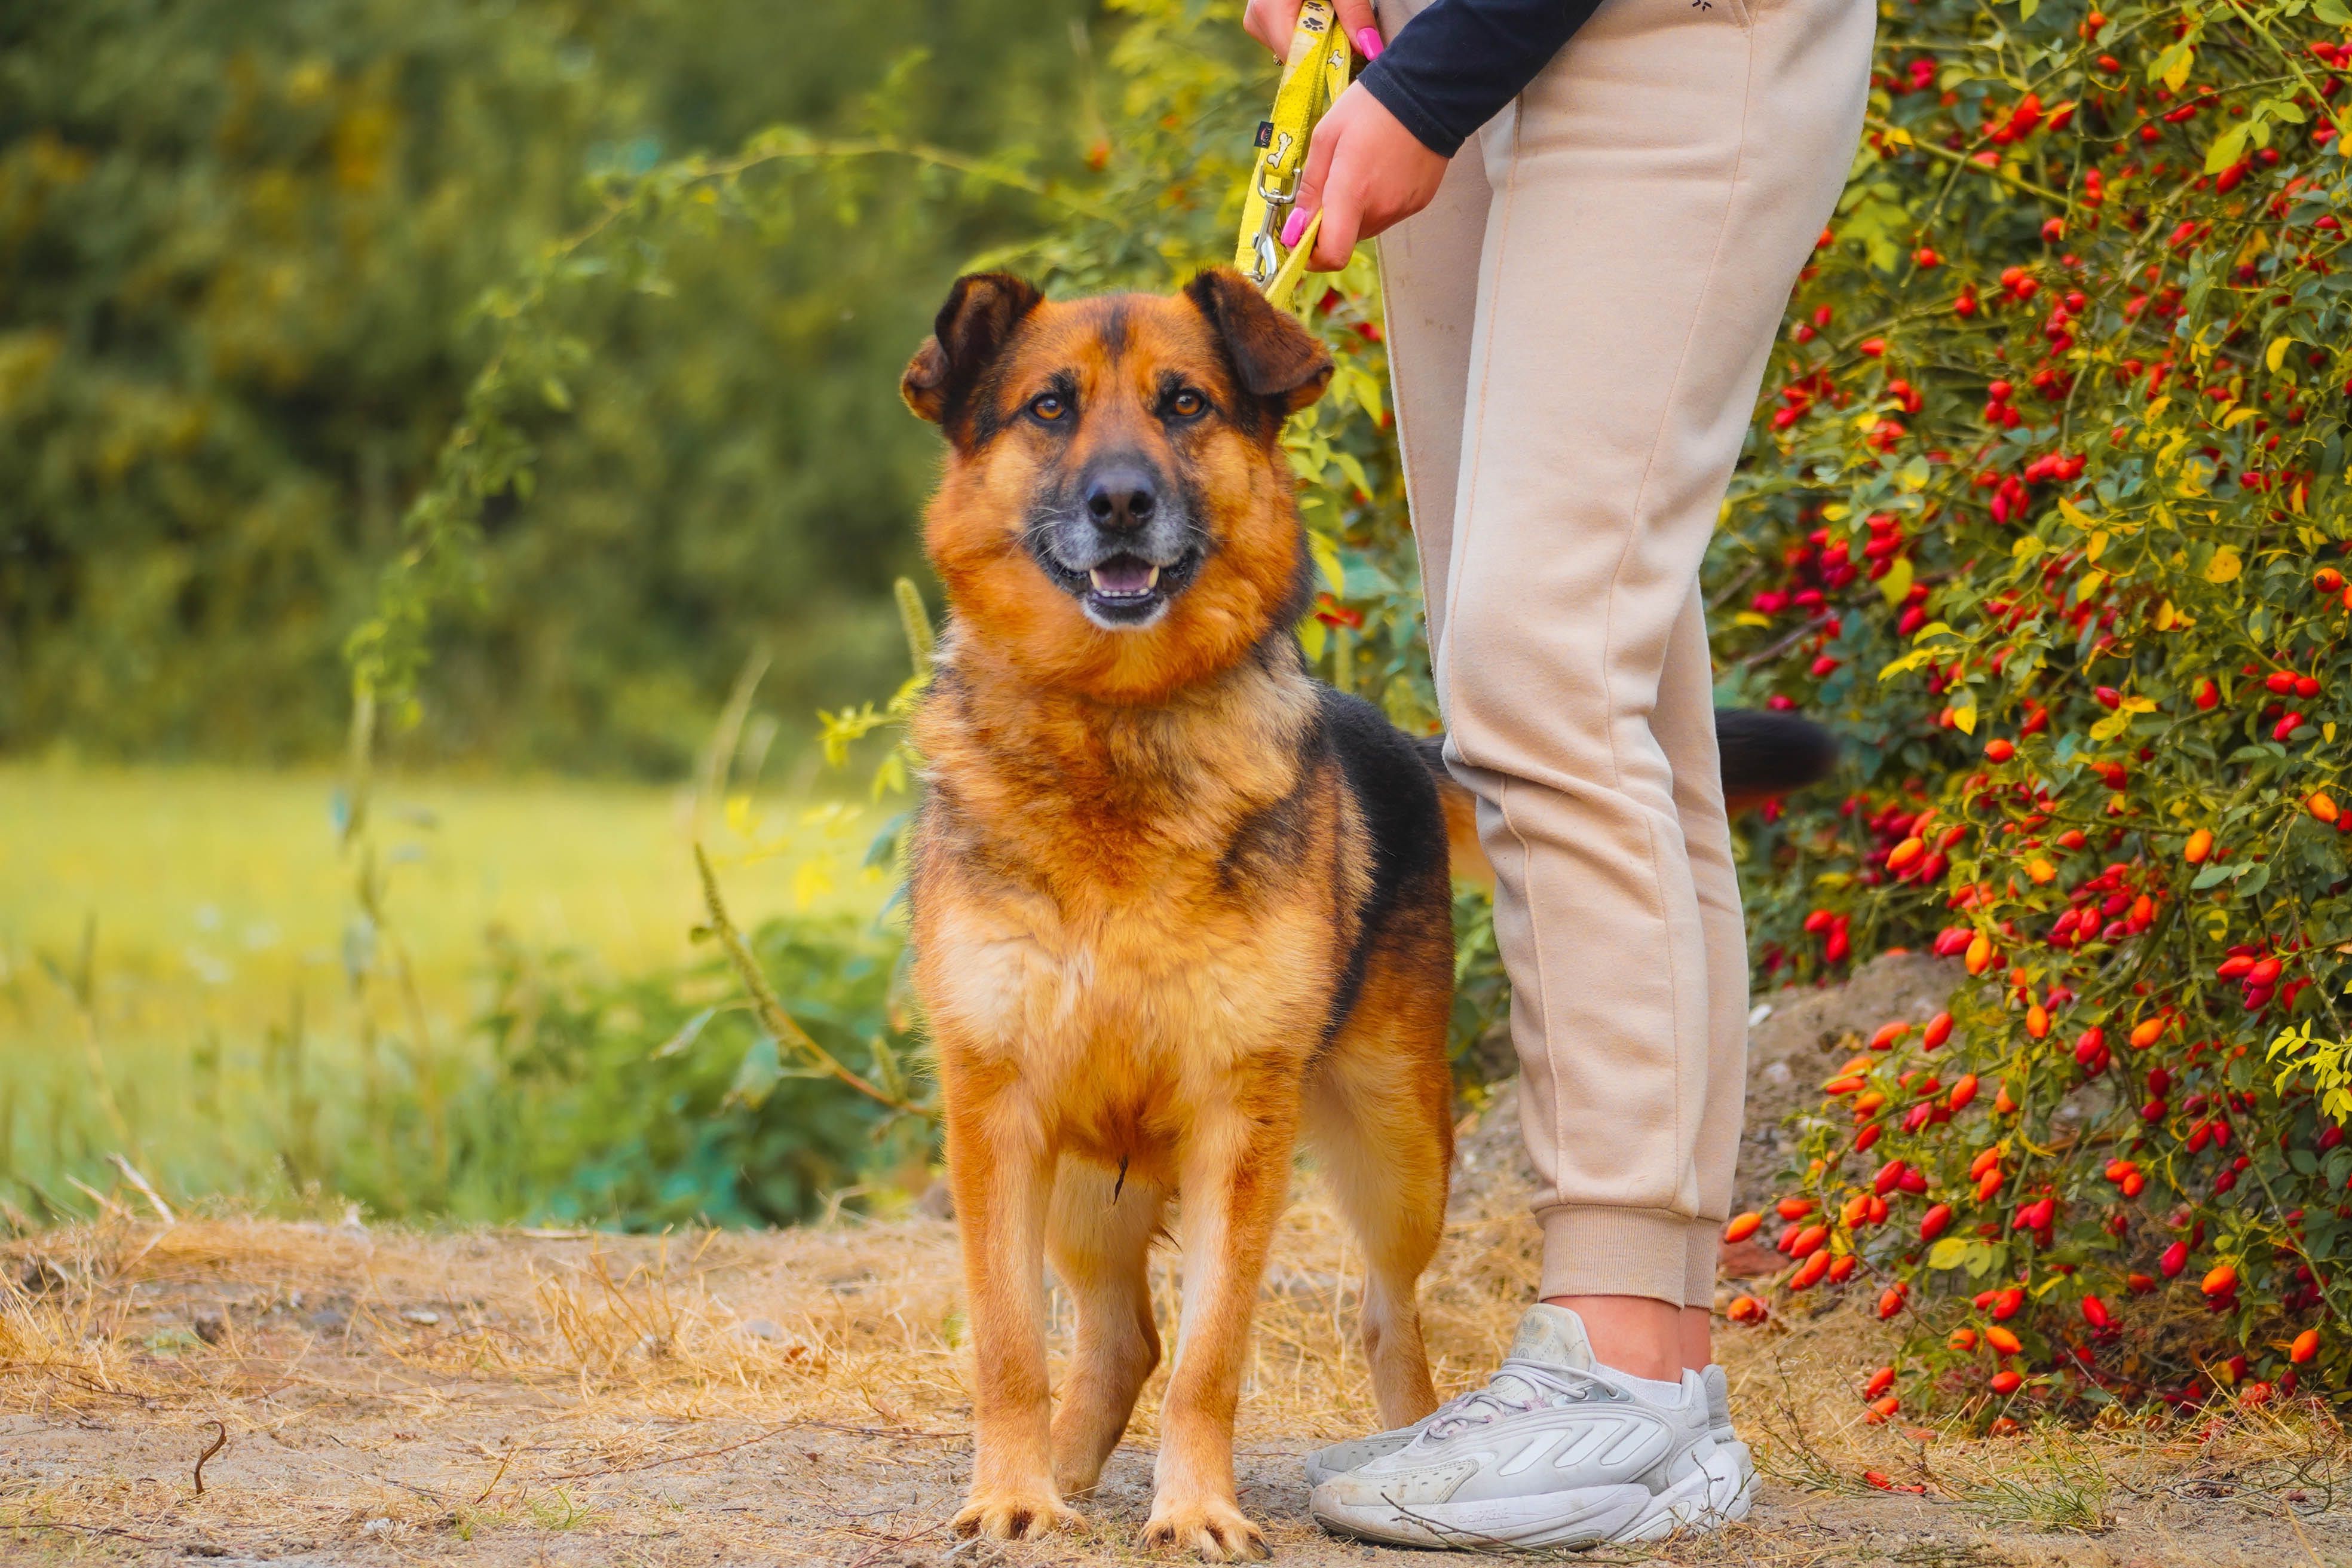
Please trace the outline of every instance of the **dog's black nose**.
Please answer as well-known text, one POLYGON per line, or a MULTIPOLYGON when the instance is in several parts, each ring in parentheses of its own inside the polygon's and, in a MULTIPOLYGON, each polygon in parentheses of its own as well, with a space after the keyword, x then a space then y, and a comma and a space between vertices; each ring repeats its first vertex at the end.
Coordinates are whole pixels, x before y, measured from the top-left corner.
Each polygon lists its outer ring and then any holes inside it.
POLYGON ((1085 503, 1089 517, 1098 527, 1109 531, 1129 531, 1142 527, 1151 520, 1157 504, 1157 486, 1152 475, 1139 468, 1122 467, 1105 470, 1094 476, 1088 487, 1085 503))

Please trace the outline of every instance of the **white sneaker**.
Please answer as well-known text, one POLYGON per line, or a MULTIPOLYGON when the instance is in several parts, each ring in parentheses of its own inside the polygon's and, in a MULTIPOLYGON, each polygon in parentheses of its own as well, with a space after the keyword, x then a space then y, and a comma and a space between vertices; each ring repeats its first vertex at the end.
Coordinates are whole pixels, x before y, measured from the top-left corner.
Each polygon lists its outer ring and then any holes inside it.
POLYGON ((1576 1313, 1539 1303, 1524 1315, 1509 1358, 1486 1386, 1447 1404, 1402 1446, 1319 1482, 1311 1498, 1314 1516, 1334 1531, 1391 1543, 1463 1549, 1575 1548, 1659 1539, 1684 1526, 1714 1527, 1747 1497, 1735 1463, 1717 1447, 1710 1392, 1699 1373, 1685 1372, 1677 1400, 1664 1402, 1596 1363, 1576 1313))
POLYGON ((1738 1437, 1730 1419, 1727 1376, 1720 1365, 1710 1363, 1702 1373, 1715 1453, 1709 1467, 1714 1480, 1709 1499, 1711 1511, 1724 1522, 1746 1519, 1751 1508, 1757 1479, 1748 1447, 1738 1437))

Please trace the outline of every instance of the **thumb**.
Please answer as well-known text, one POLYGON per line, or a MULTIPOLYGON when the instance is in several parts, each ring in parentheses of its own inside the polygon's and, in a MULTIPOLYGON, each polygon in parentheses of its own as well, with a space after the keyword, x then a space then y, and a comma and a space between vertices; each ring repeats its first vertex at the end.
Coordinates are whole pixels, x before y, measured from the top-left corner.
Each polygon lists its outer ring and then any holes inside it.
POLYGON ((1383 49, 1383 39, 1370 0, 1334 0, 1340 29, 1367 61, 1377 58, 1383 49))

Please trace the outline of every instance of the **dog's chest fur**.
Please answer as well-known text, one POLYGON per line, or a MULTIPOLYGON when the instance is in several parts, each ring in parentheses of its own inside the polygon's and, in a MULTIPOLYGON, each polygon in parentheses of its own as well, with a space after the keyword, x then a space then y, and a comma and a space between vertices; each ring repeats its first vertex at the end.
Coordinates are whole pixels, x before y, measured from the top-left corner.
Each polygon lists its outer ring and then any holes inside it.
POLYGON ((1254 668, 1163 709, 1125 710, 1055 700, 948 666, 928 696, 916 729, 931 782, 918 837, 913 879, 918 979, 939 1037, 968 1059, 955 1066, 1017 1079, 1023 1097, 1063 1120, 1058 1141, 1119 1155, 1161 1141, 1243 1078, 1268 1071, 1296 1076, 1322 1038, 1368 882, 1363 821, 1321 729, 1314 688, 1301 676, 1254 668))

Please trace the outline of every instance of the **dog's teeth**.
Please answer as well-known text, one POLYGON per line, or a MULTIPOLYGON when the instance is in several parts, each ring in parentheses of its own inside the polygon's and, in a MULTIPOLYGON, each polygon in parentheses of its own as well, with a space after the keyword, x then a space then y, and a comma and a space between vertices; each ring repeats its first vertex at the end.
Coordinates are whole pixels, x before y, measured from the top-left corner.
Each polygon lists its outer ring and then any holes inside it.
POLYGON ((1098 567, 1090 571, 1090 579, 1092 586, 1098 592, 1108 592, 1105 574, 1098 567))
POLYGON ((1155 587, 1160 577, 1160 566, 1154 565, 1150 570, 1146 584, 1146 592, 1155 587))

